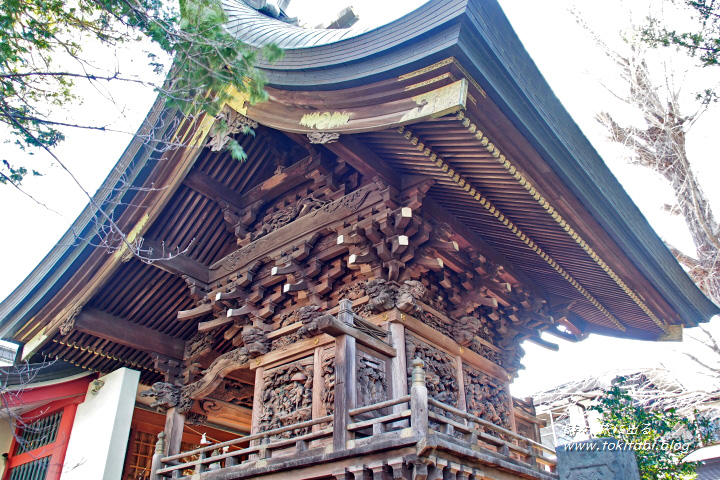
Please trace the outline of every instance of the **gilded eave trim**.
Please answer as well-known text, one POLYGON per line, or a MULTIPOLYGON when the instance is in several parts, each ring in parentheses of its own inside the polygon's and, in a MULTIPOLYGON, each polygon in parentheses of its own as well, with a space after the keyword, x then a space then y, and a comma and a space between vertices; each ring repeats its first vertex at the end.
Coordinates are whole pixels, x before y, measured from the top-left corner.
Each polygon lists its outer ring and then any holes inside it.
MULTIPOLYGON (((618 330, 625 332, 627 328, 561 266, 541 248, 513 222, 508 218, 488 199, 484 196, 465 179, 453 169, 441 158, 428 147, 417 137, 413 135, 411 130, 401 127, 397 131, 426 156, 432 165, 439 169, 473 198, 518 238, 522 241, 575 288, 580 293, 592 304, 606 316, 618 330)), ((462 115, 461 111, 458 116, 462 115)))
POLYGON ((587 254, 623 291, 665 334, 669 333, 668 325, 660 319, 654 313, 639 297, 590 246, 548 200, 540 194, 532 184, 516 167, 506 156, 502 154, 495 144, 468 118, 464 112, 459 112, 455 117, 479 143, 482 147, 486 149, 497 161, 527 192, 546 212, 587 254))

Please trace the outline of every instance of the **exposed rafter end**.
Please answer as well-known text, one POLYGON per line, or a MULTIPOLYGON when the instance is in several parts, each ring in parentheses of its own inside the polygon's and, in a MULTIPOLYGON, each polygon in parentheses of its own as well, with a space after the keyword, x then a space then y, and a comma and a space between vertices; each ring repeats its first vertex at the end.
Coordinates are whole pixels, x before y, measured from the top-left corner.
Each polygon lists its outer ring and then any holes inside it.
POLYGON ((545 340, 537 336, 530 336, 526 340, 534 343, 540 346, 553 351, 559 351, 559 345, 545 340))
POLYGON ((683 332, 684 330, 683 325, 667 325, 668 330, 666 333, 659 335, 658 341, 677 342, 683 342, 683 332))

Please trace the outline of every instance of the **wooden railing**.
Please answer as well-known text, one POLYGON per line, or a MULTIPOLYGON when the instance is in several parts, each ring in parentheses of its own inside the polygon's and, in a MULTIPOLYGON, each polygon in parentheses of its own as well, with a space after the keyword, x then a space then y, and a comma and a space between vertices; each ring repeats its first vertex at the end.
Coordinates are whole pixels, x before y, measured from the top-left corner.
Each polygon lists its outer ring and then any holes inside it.
POLYGON ((503 456, 509 456, 512 451, 516 458, 536 469, 554 471, 556 463, 553 457, 555 452, 541 444, 507 429, 451 406, 428 397, 422 360, 416 359, 413 362, 412 386, 411 391, 412 428, 415 435, 439 434, 445 436, 449 441, 458 442, 470 447, 477 446, 483 448, 491 447, 503 456), (439 426, 440 430, 431 429, 431 423, 439 426), (430 407, 435 407, 436 411, 430 411, 430 407))
POLYGON ((210 465, 217 464, 221 468, 225 468, 239 464, 236 457, 254 455, 253 461, 272 458, 273 451, 294 448, 297 453, 307 450, 310 442, 333 437, 333 429, 331 425, 316 431, 284 439, 272 439, 280 434, 332 422, 333 416, 326 416, 287 426, 274 429, 224 442, 214 444, 169 456, 163 456, 164 447, 161 443, 162 437, 158 442, 153 460, 154 479, 160 479, 166 477, 178 478, 183 476, 184 470, 193 469, 193 474, 198 474, 208 470, 210 465), (230 451, 229 448, 242 443, 251 443, 250 446, 230 451), (181 460, 196 456, 194 460, 186 461, 181 460))
POLYGON ((411 434, 408 430, 412 412, 409 406, 411 399, 411 395, 406 395, 399 398, 349 410, 348 414, 351 420, 347 427, 348 435, 347 447, 351 448, 357 446, 377 440, 386 435, 401 436, 406 433, 411 434), (401 404, 407 404, 406 408, 389 414, 382 411, 401 404), (371 418, 361 419, 368 416, 371 418))
MULTIPOLYGON (((450 436, 458 432, 464 442, 480 446, 489 445, 495 448, 501 454, 508 455, 512 452, 525 459, 526 463, 535 466, 539 463, 551 467, 555 467, 555 461, 550 457, 555 455, 554 451, 539 443, 499 426, 446 404, 430 398, 428 404, 453 416, 462 418, 467 423, 460 423, 445 415, 432 412, 428 412, 429 419, 441 425, 442 429, 439 433, 450 436), (495 435, 487 432, 487 430, 493 431, 495 435), (548 457, 543 455, 548 453, 548 457)), ((430 433, 438 433, 432 429, 430 429, 430 433)))
MULTIPOLYGON (((346 410, 348 420, 342 432, 335 429, 338 413, 240 438, 199 448, 171 456, 164 456, 163 432, 160 437, 153 460, 153 480, 160 480, 167 477, 178 478, 188 474, 198 474, 208 470, 252 463, 273 458, 273 452, 283 450, 283 456, 308 450, 311 442, 332 438, 332 449, 336 451, 350 449, 377 441, 398 437, 419 439, 434 435, 465 448, 493 450, 505 457, 513 458, 536 470, 555 471, 554 451, 531 439, 456 408, 428 397, 422 360, 415 359, 410 394, 375 404, 346 410), (320 424, 328 424, 315 431, 288 438, 276 438, 281 434, 309 428, 320 424), (239 444, 250 445, 239 449, 239 444)), ((326 441, 322 446, 328 450, 331 443, 326 441)))

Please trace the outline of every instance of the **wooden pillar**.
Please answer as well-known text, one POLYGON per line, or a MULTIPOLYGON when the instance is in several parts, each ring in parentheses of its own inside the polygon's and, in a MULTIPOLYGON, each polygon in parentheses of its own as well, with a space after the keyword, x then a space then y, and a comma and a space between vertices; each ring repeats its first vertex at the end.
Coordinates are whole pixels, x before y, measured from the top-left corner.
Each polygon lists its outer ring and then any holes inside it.
POLYGON ((456 362, 457 374, 457 379, 459 387, 459 391, 458 402, 457 408, 466 412, 467 412, 466 399, 465 382, 463 368, 463 361, 461 356, 457 356, 456 362))
POLYGON ((262 397, 264 389, 264 367, 258 367, 255 371, 255 378, 253 402, 251 422, 251 434, 253 435, 259 433, 259 425, 263 412, 263 404, 262 397))
POLYGON ((166 413, 166 419, 164 432, 166 436, 167 454, 169 456, 177 454, 181 452, 182 439, 184 427, 185 415, 178 412, 176 408, 174 407, 168 409, 166 413))
MULTIPOLYGON (((389 328, 392 345, 398 354, 390 359, 390 379, 390 399, 394 399, 407 395, 408 391, 406 355, 405 344, 405 326, 397 322, 390 322, 389 328)), ((399 412, 407 407, 401 405, 393 406, 393 413, 399 412)))
MULTIPOLYGON (((312 390, 312 401, 311 414, 312 420, 323 416, 322 396, 324 385, 324 380, 322 372, 322 355, 323 347, 316 347, 313 352, 313 370, 314 372, 312 390)), ((312 427, 312 431, 319 431, 321 426, 319 424, 312 427)))
POLYGON ((516 433, 517 433, 517 427, 515 419, 514 404, 512 397, 510 393, 510 382, 506 382, 504 385, 504 389, 507 394, 506 396, 508 404, 510 425, 509 425, 508 429, 516 433))
MULTIPOLYGON (((349 410, 354 409, 356 405, 356 346, 354 337, 345 334, 336 337, 335 346, 335 371, 336 375, 335 392, 333 440, 333 448, 335 452, 347 449, 347 443, 352 437, 346 428, 350 422, 349 410)), ((344 299, 340 301, 340 309, 338 315, 338 320, 347 325, 353 325, 352 301, 344 299)))

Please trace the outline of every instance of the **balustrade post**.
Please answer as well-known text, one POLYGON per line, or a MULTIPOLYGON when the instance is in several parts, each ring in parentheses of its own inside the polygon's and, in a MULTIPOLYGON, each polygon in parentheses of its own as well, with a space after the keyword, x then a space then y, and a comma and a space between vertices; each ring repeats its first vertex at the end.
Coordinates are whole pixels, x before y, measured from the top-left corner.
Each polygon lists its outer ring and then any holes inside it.
POLYGON ((524 443, 524 447, 530 452, 527 462, 532 468, 536 469, 540 469, 537 460, 538 455, 534 447, 527 439, 524 443))
POLYGON ((161 460, 165 455, 165 439, 166 435, 164 431, 161 431, 158 435, 158 439, 155 446, 155 450, 152 459, 151 463, 151 467, 150 480, 161 480, 161 477, 156 473, 159 469, 163 468, 163 464, 161 460))
POLYGON ((428 412, 428 392, 425 379, 424 363, 421 359, 417 358, 412 361, 414 369, 412 373, 411 396, 411 418, 412 432, 414 436, 427 436, 429 427, 428 412))
MULTIPOLYGON (((195 472, 194 476, 197 475, 199 476, 202 473, 206 471, 207 467, 208 466, 204 463, 197 463, 195 469, 194 473, 195 472)), ((201 462, 207 458, 207 453, 205 452, 201 452, 198 456, 197 460, 201 462)))
POLYGON ((271 454, 271 450, 268 450, 267 446, 271 441, 272 440, 268 436, 264 436, 260 441, 260 449, 258 453, 258 457, 261 461, 262 460, 270 458, 271 454))
MULTIPOLYGON (((333 422, 333 448, 335 452, 347 449, 347 441, 354 437, 347 428, 351 421, 349 411, 355 408, 356 404, 356 349, 355 338, 349 335, 339 335, 335 341, 335 371, 336 377, 334 401, 333 422)), ((352 300, 342 299, 339 306, 338 320, 347 325, 353 326, 352 300)))

